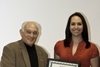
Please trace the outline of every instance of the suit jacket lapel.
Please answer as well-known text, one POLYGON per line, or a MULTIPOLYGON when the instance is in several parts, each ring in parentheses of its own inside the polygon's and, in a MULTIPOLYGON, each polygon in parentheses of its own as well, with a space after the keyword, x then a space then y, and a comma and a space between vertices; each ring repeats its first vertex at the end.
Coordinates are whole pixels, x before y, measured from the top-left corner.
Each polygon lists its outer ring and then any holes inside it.
POLYGON ((35 45, 37 54, 39 67, 44 67, 44 59, 42 55, 43 55, 41 51, 37 45, 35 45))
POLYGON ((24 60, 27 67, 31 67, 29 58, 26 47, 25 46, 24 44, 20 39, 19 43, 21 47, 22 52, 22 56, 24 60))

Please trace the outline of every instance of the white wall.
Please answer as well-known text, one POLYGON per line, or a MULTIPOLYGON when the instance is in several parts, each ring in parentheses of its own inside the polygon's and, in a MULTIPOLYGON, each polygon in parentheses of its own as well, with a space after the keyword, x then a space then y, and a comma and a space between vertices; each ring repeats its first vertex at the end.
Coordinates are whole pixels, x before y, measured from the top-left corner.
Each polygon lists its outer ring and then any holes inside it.
POLYGON ((24 21, 29 20, 33 20, 38 22, 42 27, 42 34, 39 40, 38 44, 44 47, 49 52, 51 56, 49 57, 53 57, 53 49, 56 42, 61 39, 65 39, 64 38, 65 33, 64 35, 65 25, 66 27, 68 17, 74 12, 78 11, 84 13, 85 15, 88 19, 90 25, 91 31, 91 41, 99 45, 100 47, 100 29, 99 31, 100 23, 100 9, 99 11, 100 4, 100 0, 0 0, 0 55, 1 57, 2 53, 3 46, 9 43, 20 39, 19 29, 21 28, 21 25, 24 21))

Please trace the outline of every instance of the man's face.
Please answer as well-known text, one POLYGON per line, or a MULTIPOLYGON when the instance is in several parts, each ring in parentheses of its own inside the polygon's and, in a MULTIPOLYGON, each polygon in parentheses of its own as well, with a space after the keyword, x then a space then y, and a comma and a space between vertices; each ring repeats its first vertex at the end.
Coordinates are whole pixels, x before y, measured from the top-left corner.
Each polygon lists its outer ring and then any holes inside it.
POLYGON ((24 28, 24 30, 21 29, 20 31, 22 38, 22 39, 27 45, 32 46, 35 42, 38 36, 38 29, 36 25, 31 23, 27 23, 24 28))

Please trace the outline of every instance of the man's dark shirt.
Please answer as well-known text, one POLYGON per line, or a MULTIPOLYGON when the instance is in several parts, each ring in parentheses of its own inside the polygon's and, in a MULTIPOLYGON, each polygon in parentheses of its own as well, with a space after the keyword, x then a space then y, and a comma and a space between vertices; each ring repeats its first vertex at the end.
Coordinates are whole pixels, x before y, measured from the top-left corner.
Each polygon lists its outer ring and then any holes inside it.
POLYGON ((35 44, 32 45, 34 46, 28 46, 28 45, 24 43, 26 47, 27 51, 29 55, 31 67, 38 67, 38 59, 36 51, 35 44))

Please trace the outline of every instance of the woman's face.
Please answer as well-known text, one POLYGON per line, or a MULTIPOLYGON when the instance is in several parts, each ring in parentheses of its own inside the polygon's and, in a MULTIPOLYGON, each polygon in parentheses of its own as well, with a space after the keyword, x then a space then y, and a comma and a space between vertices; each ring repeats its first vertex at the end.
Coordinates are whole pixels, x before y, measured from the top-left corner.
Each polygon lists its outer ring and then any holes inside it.
POLYGON ((72 36, 81 36, 81 34, 83 30, 83 24, 81 18, 78 16, 73 16, 71 19, 70 26, 70 30, 72 34, 72 36))

